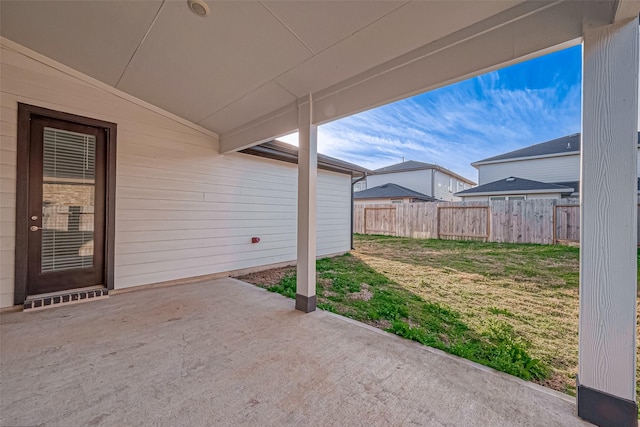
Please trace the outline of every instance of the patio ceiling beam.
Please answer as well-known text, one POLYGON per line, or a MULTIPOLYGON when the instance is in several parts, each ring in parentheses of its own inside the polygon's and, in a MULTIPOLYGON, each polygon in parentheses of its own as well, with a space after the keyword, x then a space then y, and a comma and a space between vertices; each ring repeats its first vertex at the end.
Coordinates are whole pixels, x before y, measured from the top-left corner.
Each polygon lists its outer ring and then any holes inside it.
POLYGON ((240 128, 230 132, 220 137, 220 154, 226 154, 232 152, 239 151, 274 139, 275 138, 292 133, 298 129, 298 102, 295 102, 272 113, 250 122, 240 128))
POLYGON ((617 0, 614 9, 614 13, 612 23, 617 23, 631 18, 636 17, 640 14, 640 0, 617 0))
POLYGON ((317 194, 317 127, 312 123, 313 105, 312 95, 310 95, 298 105, 299 150, 298 159, 298 200, 297 223, 297 276, 295 309, 309 313, 316 310, 316 216, 317 194))
POLYGON ((637 152, 639 52, 638 16, 624 22, 585 32, 583 55, 583 103, 581 165, 580 214, 581 222, 579 343, 578 402, 578 416, 600 426, 637 426, 636 381, 637 209, 637 152))
MULTIPOLYGON (((522 3, 503 12, 386 62, 346 80, 314 93, 314 110, 312 122, 319 125, 420 93, 434 89, 579 43, 585 27, 594 28, 609 24, 612 16, 612 4, 608 2, 537 2, 522 3)), ((249 147, 295 131, 297 127, 297 110, 295 105, 291 105, 221 135, 220 141, 221 153, 226 153, 249 147)))

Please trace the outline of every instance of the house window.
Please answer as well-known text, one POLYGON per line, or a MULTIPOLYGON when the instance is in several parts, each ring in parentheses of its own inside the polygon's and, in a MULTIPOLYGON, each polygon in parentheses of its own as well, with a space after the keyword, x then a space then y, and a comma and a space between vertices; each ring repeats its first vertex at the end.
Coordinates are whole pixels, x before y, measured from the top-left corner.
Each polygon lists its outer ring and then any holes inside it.
POLYGON ((490 197, 490 200, 494 201, 503 200, 525 200, 527 196, 523 195, 514 195, 512 196, 494 196, 490 197))
POLYGON ((454 182, 453 178, 449 178, 449 189, 448 187, 449 192, 453 192, 454 188, 454 182))
POLYGON ((394 204, 399 204, 403 203, 403 200, 401 199, 394 199, 396 200, 391 200, 391 203, 394 204))
POLYGON ((355 184, 354 185, 354 192, 356 192, 364 190, 367 188, 366 181, 361 181, 355 184))
POLYGON ((458 187, 457 191, 460 192, 458 191, 463 191, 465 187, 463 182, 458 181, 457 184, 457 189, 458 187))

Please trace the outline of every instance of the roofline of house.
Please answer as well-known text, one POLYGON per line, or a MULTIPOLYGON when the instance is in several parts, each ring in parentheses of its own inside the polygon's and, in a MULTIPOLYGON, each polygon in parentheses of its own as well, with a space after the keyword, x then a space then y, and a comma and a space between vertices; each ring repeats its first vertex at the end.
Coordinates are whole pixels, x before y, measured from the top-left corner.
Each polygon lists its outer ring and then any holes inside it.
MULTIPOLYGON (((480 166, 492 164, 505 163, 517 161, 531 160, 535 159, 550 158, 567 156, 578 155, 580 154, 580 149, 575 151, 565 152, 548 154, 531 156, 526 156, 510 158, 505 159, 489 160, 483 160, 471 163, 471 165, 477 169, 479 165, 480 166)), ((640 144, 638 144, 638 148, 640 149, 640 144)))
POLYGON ((495 160, 491 161, 479 161, 470 164, 476 168, 479 166, 491 164, 505 163, 517 161, 531 160, 536 159, 549 158, 569 156, 575 155, 579 155, 580 151, 576 151, 566 152, 531 156, 527 156, 512 158, 495 160))
POLYGON ((474 182, 448 169, 437 165, 429 165, 427 166, 409 168, 401 170, 389 171, 374 171, 369 175, 378 175, 394 173, 399 173, 412 171, 427 170, 436 170, 450 175, 462 181, 471 185, 478 185, 474 182))
POLYGON ((387 199, 406 199, 404 198, 422 200, 430 202, 433 201, 438 201, 438 199, 432 198, 428 196, 413 196, 406 195, 402 196, 385 196, 371 197, 357 198, 353 200, 358 201, 366 200, 387 199))
POLYGON ((398 184, 392 183, 387 183, 381 185, 357 192, 356 193, 356 199, 364 199, 387 198, 409 197, 429 200, 438 200, 433 197, 416 191, 398 184), (363 195, 364 193, 371 192, 376 189, 385 187, 390 185, 397 187, 408 192, 406 194, 390 195, 386 194, 377 196, 363 195))
POLYGON ((454 193, 454 196, 459 197, 483 196, 504 195, 534 194, 538 194, 557 193, 562 194, 575 192, 574 188, 570 187, 566 187, 566 189, 550 189, 528 190, 516 190, 494 191, 488 191, 469 193, 462 192, 454 193))
MULTIPOLYGON (((258 156, 286 162, 296 164, 298 163, 298 152, 297 147, 278 141, 270 141, 271 146, 258 145, 240 151, 240 153, 258 156)), ((370 170, 326 155, 318 154, 318 168, 324 170, 347 174, 354 176, 364 176, 372 174, 370 170)))

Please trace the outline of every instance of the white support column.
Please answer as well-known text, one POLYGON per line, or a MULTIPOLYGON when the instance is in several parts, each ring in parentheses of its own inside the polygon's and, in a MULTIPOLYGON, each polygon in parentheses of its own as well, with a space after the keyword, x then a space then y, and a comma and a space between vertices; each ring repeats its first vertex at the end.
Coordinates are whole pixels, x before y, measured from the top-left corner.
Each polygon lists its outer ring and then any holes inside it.
POLYGON ((578 416, 601 426, 637 426, 636 378, 637 186, 637 161, 639 42, 638 18, 584 33, 583 72, 583 98, 580 207, 581 222, 578 408, 578 416))
POLYGON ((317 187, 317 126, 312 124, 313 110, 312 95, 308 95, 308 100, 298 104, 299 149, 298 160, 298 186, 297 251, 297 280, 295 309, 310 313, 316 309, 316 221, 317 187))

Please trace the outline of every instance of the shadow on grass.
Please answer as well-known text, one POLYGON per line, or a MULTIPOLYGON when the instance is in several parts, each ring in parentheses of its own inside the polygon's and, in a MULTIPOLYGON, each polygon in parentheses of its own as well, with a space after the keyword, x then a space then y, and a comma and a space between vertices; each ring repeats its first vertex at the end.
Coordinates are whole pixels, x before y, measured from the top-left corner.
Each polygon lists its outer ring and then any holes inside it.
MULTIPOLYGON (((511 326, 503 320, 495 320, 484 322, 482 330, 474 330, 462 320, 459 313, 443 305, 429 302, 398 285, 357 258, 348 254, 337 257, 317 260, 318 283, 317 288, 318 308, 340 314, 375 326, 398 335, 516 376, 528 380, 544 380, 549 374, 549 369, 543 362, 530 356, 528 352, 529 344, 515 334, 511 326)), ((265 287, 270 291, 294 298, 296 289, 296 277, 293 269, 275 286, 265 287)))

